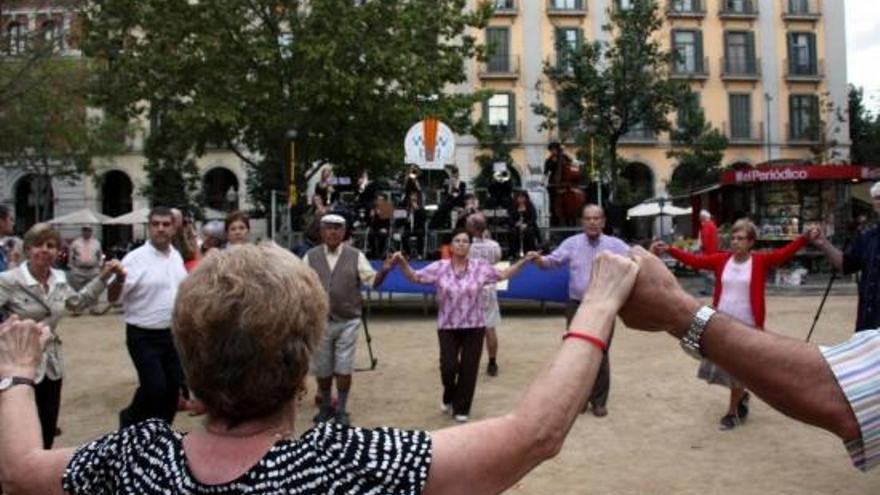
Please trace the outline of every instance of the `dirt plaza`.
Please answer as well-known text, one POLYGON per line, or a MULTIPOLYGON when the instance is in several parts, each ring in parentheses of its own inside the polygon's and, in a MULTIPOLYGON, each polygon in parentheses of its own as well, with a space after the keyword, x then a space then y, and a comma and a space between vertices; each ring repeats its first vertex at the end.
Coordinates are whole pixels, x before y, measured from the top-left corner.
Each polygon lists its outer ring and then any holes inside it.
MULTIPOLYGON (((612 384, 608 416, 600 419, 588 414, 578 418, 560 455, 539 467, 508 492, 520 494, 630 494, 635 493, 718 494, 880 494, 880 470, 864 475, 853 468, 841 443, 829 433, 790 420, 754 398, 748 424, 725 433, 716 429, 729 397, 725 389, 696 380, 697 362, 682 353, 675 340, 664 334, 651 335, 627 330, 619 321, 612 349, 612 384)), ((375 353, 379 360, 376 370, 356 373, 349 405, 354 425, 368 427, 382 425, 431 430, 454 425, 451 419, 441 413, 437 338, 433 309, 424 314, 419 302, 375 304, 369 323, 375 353)), ((102 316, 83 316, 63 319, 59 330, 64 340, 66 369, 58 446, 78 445, 117 428, 117 412, 128 403, 137 381, 125 347, 122 315, 113 313, 102 316)), ((535 304, 514 304, 503 307, 504 321, 500 330, 499 377, 480 374, 471 420, 475 421, 511 411, 527 385, 556 350, 564 324, 559 307, 548 307, 543 311, 535 304)), ((822 294, 768 297, 767 329, 801 340, 806 336, 822 294)), ((856 299, 853 295, 831 295, 812 339, 819 343, 833 343, 847 338, 852 330, 856 299)), ((300 403, 296 427, 299 433, 310 427, 315 408, 311 400, 315 388, 312 381, 308 396, 300 403)), ((181 413, 175 426, 183 430, 197 428, 200 420, 181 413)), ((361 338, 357 365, 369 366, 365 341, 361 338)))

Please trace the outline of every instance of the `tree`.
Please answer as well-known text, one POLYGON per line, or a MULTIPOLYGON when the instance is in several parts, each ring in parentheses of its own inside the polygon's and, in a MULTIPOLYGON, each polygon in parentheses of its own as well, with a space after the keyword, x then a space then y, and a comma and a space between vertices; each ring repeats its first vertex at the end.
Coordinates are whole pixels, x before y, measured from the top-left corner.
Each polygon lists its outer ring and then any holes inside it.
POLYGON ((271 190, 285 190, 290 131, 296 130, 298 173, 317 162, 331 162, 346 172, 366 167, 375 176, 403 165, 402 139, 409 125, 428 114, 440 117, 458 131, 468 130, 475 95, 444 91, 451 85, 466 81, 465 60, 484 54, 469 29, 484 27, 492 10, 487 3, 472 11, 466 10, 467 0, 352 1, 348 0, 205 0, 175 3, 172 9, 165 0, 109 0, 90 3, 84 10, 87 54, 109 60, 95 88, 105 105, 124 110, 130 118, 145 114, 147 102, 157 102, 171 109, 162 116, 180 132, 174 137, 197 158, 211 145, 230 149, 250 168, 249 193, 258 206, 268 207, 271 190))
POLYGON ((842 126, 846 121, 845 110, 834 103, 830 96, 830 92, 824 92, 817 99, 818 106, 813 125, 808 129, 809 135, 815 139, 814 143, 810 146, 810 150, 813 154, 813 161, 818 164, 835 163, 844 159, 839 148, 840 144, 836 137, 842 133, 842 126))
POLYGON ((675 159, 678 164, 672 177, 668 184, 668 189, 671 194, 678 195, 687 194, 694 190, 717 180, 725 150, 729 141, 719 130, 712 127, 706 120, 703 109, 690 105, 683 107, 678 127, 670 132, 670 136, 673 148, 667 152, 667 157, 675 159))
MULTIPOLYGON (((685 84, 668 77, 673 56, 661 47, 658 34, 664 23, 656 0, 645 0, 631 3, 629 9, 613 8, 610 12, 610 22, 602 28, 609 36, 609 41, 596 41, 584 43, 578 47, 569 47, 560 42, 557 47, 560 55, 558 62, 545 62, 544 72, 555 90, 566 118, 577 123, 580 136, 593 135, 605 149, 598 155, 608 157, 601 172, 609 181, 612 203, 620 191, 621 173, 626 163, 618 154, 618 143, 631 130, 641 129, 656 133, 668 130, 670 126, 667 115, 672 111, 686 89, 685 84)), ((533 104, 533 110, 546 118, 541 128, 552 129, 559 113, 543 103, 533 104)))
POLYGON ((29 74, 39 83, 18 94, 0 108, 0 166, 18 169, 35 176, 43 187, 37 187, 36 205, 37 219, 46 220, 49 209, 48 186, 53 179, 73 182, 92 172, 93 159, 120 153, 125 147, 126 126, 123 121, 104 115, 90 114, 85 105, 88 85, 93 72, 88 62, 81 59, 57 58, 44 61, 29 70, 29 74))
POLYGON ((850 85, 848 96, 849 132, 851 142, 851 162, 857 164, 880 164, 880 117, 871 114, 864 106, 864 95, 863 88, 850 85))

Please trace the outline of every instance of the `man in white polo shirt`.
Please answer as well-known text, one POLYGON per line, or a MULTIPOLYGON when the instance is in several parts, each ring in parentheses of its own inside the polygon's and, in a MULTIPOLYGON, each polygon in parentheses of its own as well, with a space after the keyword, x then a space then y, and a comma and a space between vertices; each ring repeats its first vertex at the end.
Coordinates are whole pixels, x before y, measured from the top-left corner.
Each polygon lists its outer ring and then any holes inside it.
POLYGON ((114 302, 121 296, 126 326, 126 344, 139 378, 139 385, 129 406, 120 412, 120 426, 124 427, 151 418, 158 418, 171 423, 176 412, 179 392, 183 383, 183 374, 170 330, 172 312, 178 286, 187 275, 180 253, 170 244, 174 231, 172 211, 164 207, 155 207, 149 212, 148 223, 149 241, 125 256, 121 262, 127 273, 124 283, 110 287, 122 287, 109 291, 108 299, 114 302))

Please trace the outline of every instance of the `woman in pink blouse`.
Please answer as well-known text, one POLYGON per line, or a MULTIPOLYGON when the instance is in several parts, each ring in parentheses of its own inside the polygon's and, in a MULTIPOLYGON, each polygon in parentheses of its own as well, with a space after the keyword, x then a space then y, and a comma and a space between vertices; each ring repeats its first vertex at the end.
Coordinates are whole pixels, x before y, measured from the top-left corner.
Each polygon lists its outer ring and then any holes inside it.
POLYGON ((438 336, 440 348, 440 361, 443 390, 442 407, 444 412, 451 412, 457 422, 464 422, 468 420, 481 358, 485 328, 484 294, 483 287, 513 277, 531 257, 523 258, 505 270, 499 270, 484 260, 470 259, 469 254, 472 238, 464 229, 457 229, 452 236, 452 259, 439 260, 418 271, 414 272, 401 252, 395 253, 393 260, 400 264, 402 272, 411 282, 427 285, 433 285, 436 289, 438 305, 438 336))

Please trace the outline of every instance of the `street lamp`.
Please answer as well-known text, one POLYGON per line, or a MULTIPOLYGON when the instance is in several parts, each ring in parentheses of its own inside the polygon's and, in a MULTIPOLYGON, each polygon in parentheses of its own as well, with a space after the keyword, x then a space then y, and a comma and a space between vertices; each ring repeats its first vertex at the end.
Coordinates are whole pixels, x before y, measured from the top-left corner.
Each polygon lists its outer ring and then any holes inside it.
POLYGON ((771 104, 773 97, 769 93, 765 93, 764 96, 766 103, 766 127, 765 131, 766 143, 766 154, 767 152, 766 162, 769 164, 771 161, 772 154, 771 145, 771 104))
POLYGON ((596 131, 596 126, 592 124, 588 124, 583 127, 585 132, 589 137, 589 145, 590 167, 591 174, 593 174, 597 185, 597 205, 602 208, 602 184, 601 173, 596 171, 595 162, 595 152, 594 154, 595 139, 594 135, 596 131))

